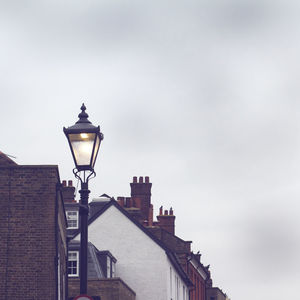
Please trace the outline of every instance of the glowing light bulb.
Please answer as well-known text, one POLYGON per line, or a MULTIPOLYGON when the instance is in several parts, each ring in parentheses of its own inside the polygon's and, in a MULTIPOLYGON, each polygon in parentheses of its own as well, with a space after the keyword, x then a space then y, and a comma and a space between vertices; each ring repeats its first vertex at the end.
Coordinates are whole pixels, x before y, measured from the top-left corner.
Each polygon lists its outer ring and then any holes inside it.
POLYGON ((82 139, 87 139, 88 138, 88 134, 86 133, 81 133, 80 136, 82 139))

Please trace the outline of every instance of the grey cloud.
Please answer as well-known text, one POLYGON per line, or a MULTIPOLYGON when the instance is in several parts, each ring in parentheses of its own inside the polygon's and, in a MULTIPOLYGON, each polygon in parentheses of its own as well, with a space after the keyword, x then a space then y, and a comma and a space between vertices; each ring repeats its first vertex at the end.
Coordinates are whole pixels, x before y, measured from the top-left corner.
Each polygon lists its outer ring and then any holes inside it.
MULTIPOLYGON (((5 111, 2 115, 2 123, 10 129, 2 131, 3 146, 0 150, 18 156, 18 163, 59 163, 61 179, 72 179, 72 162, 61 128, 75 123, 82 100, 86 102, 91 121, 100 124, 105 136, 97 165, 97 178, 90 184, 94 195, 106 193, 116 196, 129 194, 128 181, 135 175, 149 175, 153 183, 153 199, 155 206, 173 206, 177 218, 178 232, 182 238, 194 240, 195 251, 202 251, 205 263, 212 265, 212 275, 216 284, 228 292, 232 299, 251 299, 266 298, 270 295, 271 281, 276 282, 278 273, 283 269, 285 291, 294 296, 298 290, 293 278, 298 278, 299 261, 295 255, 299 248, 298 220, 299 178, 299 89, 297 83, 299 65, 298 18, 295 13, 299 5, 292 1, 206 1, 157 1, 151 2, 129 1, 8 1, 0 3, 1 45, 1 59, 0 89, 5 111), (246 282, 251 282, 255 289, 252 294, 245 293, 246 282), (16 138, 15 134, 21 127, 23 133, 16 138), (266 286, 261 284, 261 279, 269 281, 266 286)), ((281 299, 281 286, 276 284, 274 300, 281 299)))

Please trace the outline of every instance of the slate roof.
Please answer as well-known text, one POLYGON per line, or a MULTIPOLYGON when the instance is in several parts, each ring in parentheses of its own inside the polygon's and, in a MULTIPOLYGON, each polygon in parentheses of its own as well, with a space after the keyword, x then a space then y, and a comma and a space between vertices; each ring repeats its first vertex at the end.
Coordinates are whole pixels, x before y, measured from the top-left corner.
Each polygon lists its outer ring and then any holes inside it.
POLYGON ((93 201, 89 203, 90 210, 89 213, 89 219, 90 219, 96 214, 100 211, 102 210, 102 209, 112 198, 105 194, 104 194, 100 196, 101 197, 97 199, 93 199, 93 201))

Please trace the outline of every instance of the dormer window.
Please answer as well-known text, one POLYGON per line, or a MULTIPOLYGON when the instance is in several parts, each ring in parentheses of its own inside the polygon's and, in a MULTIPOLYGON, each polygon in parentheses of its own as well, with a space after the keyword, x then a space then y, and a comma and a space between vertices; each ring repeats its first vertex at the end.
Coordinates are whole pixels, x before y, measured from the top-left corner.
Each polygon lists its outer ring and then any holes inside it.
POLYGON ((103 274, 105 278, 114 278, 116 273, 116 262, 117 262, 116 258, 112 256, 112 254, 108 251, 98 251, 97 254, 101 267, 103 271, 103 274))
POLYGON ((78 211, 68 211, 66 212, 68 224, 68 229, 78 229, 78 211))

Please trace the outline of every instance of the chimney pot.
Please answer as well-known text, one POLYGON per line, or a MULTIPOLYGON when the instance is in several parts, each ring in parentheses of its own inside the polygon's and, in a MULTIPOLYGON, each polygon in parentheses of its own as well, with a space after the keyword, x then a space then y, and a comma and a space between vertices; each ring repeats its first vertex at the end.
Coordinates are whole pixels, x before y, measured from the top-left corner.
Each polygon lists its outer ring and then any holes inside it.
POLYGON ((62 183, 62 184, 65 188, 66 184, 66 180, 63 180, 62 183))
POLYGON ((139 183, 143 183, 143 177, 141 175, 139 178, 139 183))
POLYGON ((145 179, 145 183, 149 183, 149 176, 146 176, 145 179))
POLYGON ((165 210, 164 213, 164 215, 168 215, 168 210, 165 210))
POLYGON ((120 206, 124 207, 124 197, 117 197, 117 202, 118 202, 120 206))
POLYGON ((127 197, 123 197, 125 205, 125 207, 130 207, 130 198, 127 197))
POLYGON ((68 182, 68 186, 71 187, 73 186, 72 180, 69 180, 68 182))
POLYGON ((161 206, 159 210, 159 215, 162 215, 163 213, 163 206, 161 206))
POLYGON ((135 175, 133 178, 133 183, 137 183, 137 177, 135 175))
POLYGON ((125 197, 126 207, 133 207, 133 202, 132 204, 133 200, 132 202, 131 197, 125 197))
POLYGON ((171 206, 169 213, 169 215, 173 215, 173 210, 171 206))

